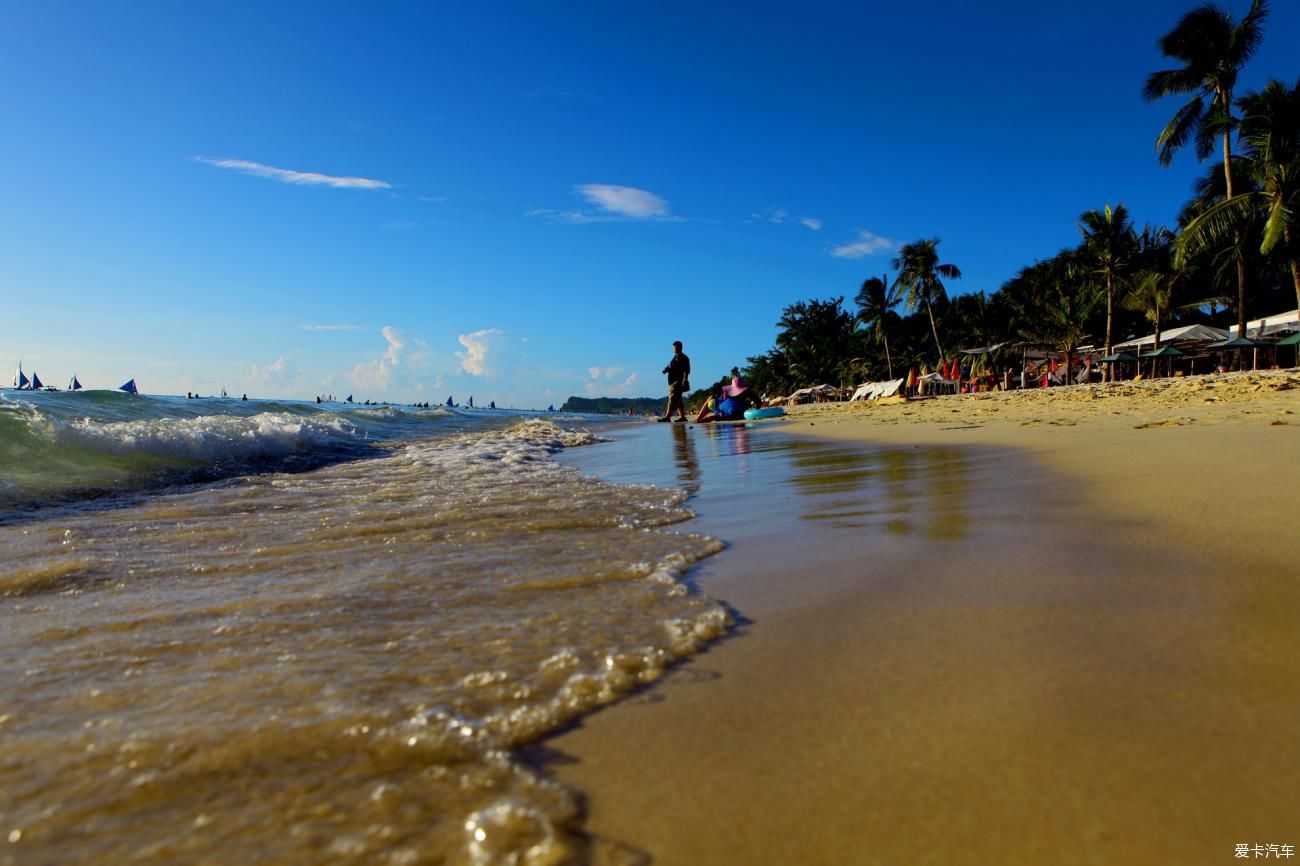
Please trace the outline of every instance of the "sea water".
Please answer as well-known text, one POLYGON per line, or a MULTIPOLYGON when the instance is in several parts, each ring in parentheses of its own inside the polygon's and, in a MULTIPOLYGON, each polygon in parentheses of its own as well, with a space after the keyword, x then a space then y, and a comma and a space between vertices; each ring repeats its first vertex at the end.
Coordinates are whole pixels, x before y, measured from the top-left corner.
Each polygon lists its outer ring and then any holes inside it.
POLYGON ((515 749, 654 678, 728 629, 728 611, 680 580, 691 564, 721 549, 721 542, 688 530, 690 484, 610 484, 554 458, 618 433, 590 419, 497 412, 131 396, 109 392, 34 394, 6 391, 0 402, 0 864, 56 863, 552 864, 586 859, 577 795, 518 761, 515 749))

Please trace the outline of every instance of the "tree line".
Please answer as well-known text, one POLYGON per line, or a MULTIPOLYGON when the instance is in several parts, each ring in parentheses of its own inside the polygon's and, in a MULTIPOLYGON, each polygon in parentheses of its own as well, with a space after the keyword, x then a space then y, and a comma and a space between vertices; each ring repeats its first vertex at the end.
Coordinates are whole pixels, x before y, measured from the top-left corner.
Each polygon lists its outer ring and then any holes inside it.
POLYGON ((864 279, 849 308, 844 296, 798 301, 782 310, 774 347, 747 360, 745 376, 762 394, 777 395, 822 382, 844 386, 863 381, 897 378, 913 368, 935 368, 951 359, 956 349, 1005 343, 1063 352, 1068 369, 1079 346, 1094 343, 1110 354, 1118 337, 1156 332, 1178 325, 1221 322, 1220 312, 1234 314, 1242 335, 1249 317, 1300 305, 1300 84, 1274 80, 1258 91, 1237 94, 1237 76, 1260 45, 1269 8, 1266 0, 1255 0, 1240 21, 1218 6, 1203 5, 1187 13, 1159 42, 1162 53, 1176 64, 1150 74, 1141 92, 1148 101, 1186 97, 1154 141, 1158 162, 1167 166, 1178 151, 1190 146, 1203 163, 1220 151, 1193 189, 1173 228, 1147 224, 1138 229, 1122 202, 1083 212, 1078 219, 1079 243, 1022 268, 991 295, 981 291, 951 297, 947 286, 962 277, 959 265, 942 261, 939 238, 922 239, 902 246, 891 263, 892 272, 864 279))

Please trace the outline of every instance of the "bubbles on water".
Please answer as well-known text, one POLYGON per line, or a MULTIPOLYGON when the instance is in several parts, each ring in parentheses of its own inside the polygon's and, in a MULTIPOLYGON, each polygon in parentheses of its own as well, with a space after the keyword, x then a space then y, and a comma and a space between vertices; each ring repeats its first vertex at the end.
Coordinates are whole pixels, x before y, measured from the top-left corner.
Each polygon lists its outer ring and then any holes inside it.
POLYGON ((691 563, 721 548, 716 541, 665 529, 690 517, 681 492, 603 484, 549 458, 553 450, 597 440, 538 420, 502 430, 392 446, 387 457, 295 475, 268 476, 61 521, 58 529, 23 542, 13 527, 0 527, 0 538, 24 563, 49 569, 23 586, 32 594, 68 584, 84 588, 85 599, 48 594, 49 609, 0 622, 0 654, 11 654, 16 668, 49 668, 4 709, 42 724, 0 724, 0 811, 56 860, 73 832, 99 862, 124 862, 146 851, 165 852, 177 864, 263 858, 279 862, 564 864, 581 854, 575 796, 514 760, 510 751, 661 675, 665 667, 726 629, 726 611, 677 580, 691 563), (72 829, 68 815, 43 811, 52 802, 112 803, 72 829), (71 567, 60 538, 75 537, 75 555, 94 569, 93 581, 71 567), (112 717, 115 727, 81 728, 83 722, 112 717))
POLYGON ((525 803, 508 799, 499 801, 470 815, 465 824, 468 859, 473 866, 558 866, 570 861, 573 851, 556 832, 551 822, 545 814, 525 803))

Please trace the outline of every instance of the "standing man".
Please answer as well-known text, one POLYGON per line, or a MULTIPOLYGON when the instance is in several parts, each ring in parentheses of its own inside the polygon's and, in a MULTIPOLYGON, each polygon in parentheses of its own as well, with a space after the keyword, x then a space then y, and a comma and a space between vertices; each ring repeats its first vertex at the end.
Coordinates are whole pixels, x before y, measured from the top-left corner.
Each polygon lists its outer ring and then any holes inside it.
POLYGON ((685 422, 687 418, 684 403, 684 396, 689 387, 690 362, 688 357, 682 352, 682 341, 673 341, 674 355, 663 371, 667 376, 669 396, 666 415, 657 419, 661 422, 670 422, 675 408, 678 413, 678 421, 685 422))

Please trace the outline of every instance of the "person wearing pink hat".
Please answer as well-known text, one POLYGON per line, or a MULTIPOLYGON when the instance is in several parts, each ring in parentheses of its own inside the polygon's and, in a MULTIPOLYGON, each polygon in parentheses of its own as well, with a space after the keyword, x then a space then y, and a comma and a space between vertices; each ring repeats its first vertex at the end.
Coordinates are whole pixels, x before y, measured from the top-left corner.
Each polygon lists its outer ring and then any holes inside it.
POLYGON ((743 418, 745 410, 756 402, 748 385, 740 375, 738 368, 733 367, 731 384, 721 386, 721 399, 710 397, 700 411, 696 419, 697 423, 726 420, 739 420, 743 418))

